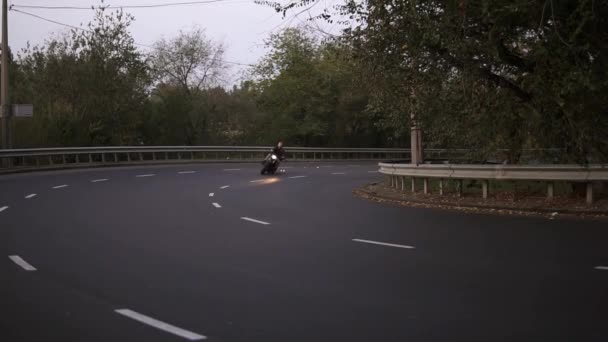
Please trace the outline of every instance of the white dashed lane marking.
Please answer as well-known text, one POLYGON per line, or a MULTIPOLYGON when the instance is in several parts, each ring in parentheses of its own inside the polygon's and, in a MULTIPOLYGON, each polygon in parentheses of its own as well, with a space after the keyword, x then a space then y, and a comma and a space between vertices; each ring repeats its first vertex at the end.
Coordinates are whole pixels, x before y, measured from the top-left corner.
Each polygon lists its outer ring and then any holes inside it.
POLYGON ((6 206, 2 206, 1 208, 0 206, 0 212, 2 212, 8 209, 10 207, 6 206))
POLYGON ((246 220, 247 221, 264 225, 270 225, 270 223, 254 219, 247 217, 241 217, 242 220, 246 220))
POLYGON ((155 174, 144 174, 140 175, 136 175, 136 178, 151 177, 155 176, 155 174))
POLYGON ((182 171, 178 172, 178 174, 193 174, 197 172, 195 171, 182 171))
POLYGON ((332 173, 332 175, 344 175, 347 173, 341 172, 335 172, 337 173, 332 173))
POLYGON ((52 189, 59 189, 64 188, 69 186, 67 185, 64 184, 64 185, 53 186, 52 189))
POLYGON ((209 197, 214 197, 214 193, 209 193, 209 197))
POLYGON ((34 194, 30 194, 26 196, 25 195, 25 199, 30 199, 37 196, 37 194, 33 193, 34 194))
POLYGON ((375 170, 373 171, 368 171, 368 173, 379 173, 379 171, 375 170))
POLYGON ((305 178, 308 176, 293 176, 291 177, 287 177, 291 179, 305 178))
POLYGON ((206 339, 206 337, 190 331, 177 327, 131 310, 129 309, 118 309, 114 311, 119 314, 132 319, 166 332, 170 333, 174 335, 179 336, 188 340, 202 340, 206 339))
POLYGON ((16 264, 23 268, 24 270, 29 271, 36 271, 36 268, 34 267, 19 256, 17 255, 10 255, 9 258, 10 259, 16 264))
POLYGON ((249 182, 251 183, 256 183, 263 182, 266 180, 262 179, 258 179, 260 180, 253 180, 249 182))
POLYGON ((242 169, 224 169, 224 171, 239 171, 242 169))
POLYGON ((595 269, 597 270, 601 270, 608 271, 608 266, 596 266, 595 269))
POLYGON ((215 202, 211 204, 216 208, 222 208, 222 206, 218 203, 215 202))
POLYGON ((386 246, 400 248, 409 249, 413 249, 416 247, 405 245, 404 245, 389 243, 375 241, 359 239, 352 239, 352 241, 364 243, 371 244, 386 246))
POLYGON ((99 179, 91 180, 91 183, 96 183, 108 181, 110 179, 105 179, 106 178, 102 179, 99 179))
POLYGON ((225 189, 230 187, 230 185, 224 185, 226 186, 221 186, 220 189, 225 189))

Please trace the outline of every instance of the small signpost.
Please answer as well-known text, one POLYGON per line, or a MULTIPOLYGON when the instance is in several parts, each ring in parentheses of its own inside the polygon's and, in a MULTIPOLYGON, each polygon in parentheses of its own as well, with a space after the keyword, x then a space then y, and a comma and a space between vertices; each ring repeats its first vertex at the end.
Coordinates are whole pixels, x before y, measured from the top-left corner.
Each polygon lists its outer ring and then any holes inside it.
POLYGON ((14 104, 12 107, 12 113, 14 117, 33 117, 33 105, 31 104, 14 104))

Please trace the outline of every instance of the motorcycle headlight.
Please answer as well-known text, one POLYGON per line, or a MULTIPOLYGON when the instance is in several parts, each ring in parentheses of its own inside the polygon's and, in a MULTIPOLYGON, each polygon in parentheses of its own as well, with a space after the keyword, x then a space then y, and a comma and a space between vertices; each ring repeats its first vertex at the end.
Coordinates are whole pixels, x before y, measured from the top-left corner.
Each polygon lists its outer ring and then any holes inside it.
POLYGON ((275 156, 274 154, 270 157, 274 160, 278 159, 276 155, 275 156))

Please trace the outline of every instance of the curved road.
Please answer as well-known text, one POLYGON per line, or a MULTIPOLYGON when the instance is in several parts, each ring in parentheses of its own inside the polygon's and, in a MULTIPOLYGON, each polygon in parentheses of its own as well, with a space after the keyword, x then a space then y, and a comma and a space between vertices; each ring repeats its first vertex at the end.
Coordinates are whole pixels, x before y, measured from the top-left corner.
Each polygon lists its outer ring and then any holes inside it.
POLYGON ((608 226, 605 221, 551 220, 535 218, 467 214, 426 209, 404 208, 367 202, 351 195, 352 188, 379 178, 374 164, 293 164, 277 177, 259 177, 258 165, 246 164, 159 166, 79 170, 0 176, 0 341, 298 341, 608 341, 608 226))

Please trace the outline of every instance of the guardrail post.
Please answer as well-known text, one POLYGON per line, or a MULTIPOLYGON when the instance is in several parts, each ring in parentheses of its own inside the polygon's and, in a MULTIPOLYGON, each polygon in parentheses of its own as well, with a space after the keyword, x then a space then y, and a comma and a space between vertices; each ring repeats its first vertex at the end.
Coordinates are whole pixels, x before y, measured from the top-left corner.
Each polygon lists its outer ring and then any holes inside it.
MULTIPOLYGON (((191 160, 194 160, 194 152, 192 151, 190 152, 191 158, 191 160)), ((242 156, 241 154, 241 158, 242 160, 242 156)))
POLYGON ((138 154, 138 159, 139 161, 143 161, 143 154, 144 153, 140 152, 138 154))
POLYGON ((554 184, 553 182, 549 182, 548 184, 547 182, 547 199, 548 201, 552 201, 554 198, 554 184))
POLYGON ((130 162, 131 162, 131 159, 130 154, 131 153, 127 152, 127 161, 130 162))
POLYGON ((156 161, 156 153, 154 152, 152 152, 152 160, 155 161, 156 161))
POLYGON ((400 177, 401 179, 401 191, 404 192, 405 190, 405 177, 400 177))
MULTIPOLYGON (((113 154, 114 160, 113 160, 116 164, 118 161, 118 157, 117 153, 115 153, 113 154)), ((64 161, 65 163, 65 158, 64 161)))
POLYGON ((106 160, 105 153, 102 153, 101 156, 102 163, 106 163, 106 160))
POLYGON ((428 178, 424 178, 423 181, 423 190, 424 194, 428 194, 429 192, 429 180, 428 178))
POLYGON ((588 205, 592 205, 594 201, 593 194, 593 183, 591 182, 587 182, 586 187, 586 202, 588 205))
POLYGON ((92 154, 90 153, 89 152, 88 157, 89 163, 92 164, 92 154))
POLYGON ((37 155, 35 158, 36 162, 36 166, 39 167, 40 165, 40 159, 37 155))
POLYGON ((168 160, 168 152, 165 152, 164 155, 164 160, 168 160))
POLYGON ((65 166, 66 162, 66 156, 64 153, 62 156, 62 162, 65 166))
POLYGON ((489 188, 488 180, 482 180, 482 187, 483 199, 487 199, 488 197, 488 186, 489 188))
POLYGON ((442 196, 444 195, 444 181, 445 180, 441 179, 439 181, 439 195, 442 196))
POLYGON ((414 193, 416 192, 415 179, 413 176, 411 179, 411 192, 414 193))
POLYGON ((458 197, 462 197, 463 195, 463 180, 459 179, 457 180, 456 181, 457 195, 458 197))
POLYGON ((53 156, 51 155, 48 156, 49 165, 53 165, 54 164, 53 161, 53 156))
POLYGON ((79 154, 75 154, 75 163, 78 164, 80 163, 79 154))

